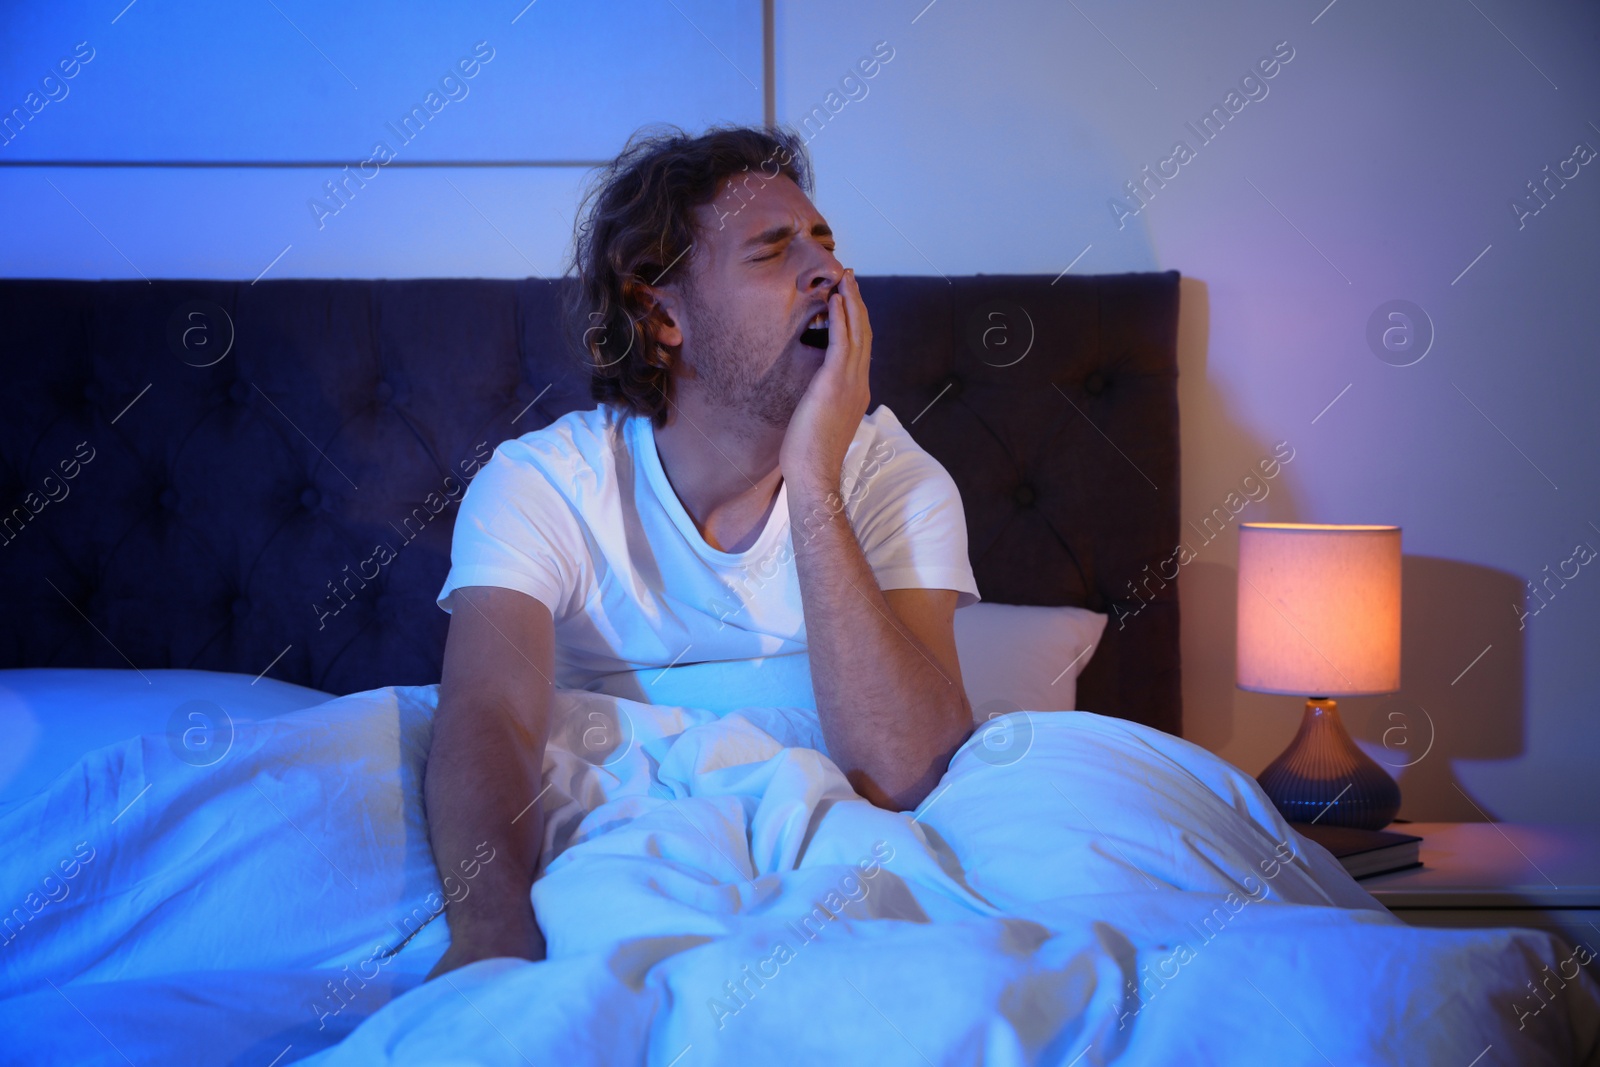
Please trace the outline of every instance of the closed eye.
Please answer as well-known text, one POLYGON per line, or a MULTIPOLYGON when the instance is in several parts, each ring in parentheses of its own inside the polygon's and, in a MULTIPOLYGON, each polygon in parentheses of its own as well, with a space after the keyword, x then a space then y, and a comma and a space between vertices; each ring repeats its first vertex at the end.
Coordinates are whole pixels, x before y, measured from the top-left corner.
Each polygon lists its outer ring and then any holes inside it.
MULTIPOLYGON (((771 248, 772 252, 749 258, 751 262, 765 261, 775 258, 785 250, 796 235, 796 229, 790 224, 780 223, 749 238, 744 244, 744 249, 752 251, 771 248)), ((809 235, 819 241, 830 254, 834 253, 836 245, 833 233, 825 222, 817 221, 809 228, 809 235)))
MULTIPOLYGON (((781 249, 765 255, 751 257, 751 262, 756 262, 774 259, 781 253, 781 249)), ((824 246, 827 251, 831 254, 836 253, 836 244, 830 243, 824 246)))

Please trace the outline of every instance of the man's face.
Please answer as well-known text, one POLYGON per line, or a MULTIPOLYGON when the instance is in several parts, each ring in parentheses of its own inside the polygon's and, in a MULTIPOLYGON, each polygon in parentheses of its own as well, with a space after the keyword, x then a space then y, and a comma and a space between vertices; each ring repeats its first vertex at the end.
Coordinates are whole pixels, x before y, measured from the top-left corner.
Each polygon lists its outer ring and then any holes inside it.
POLYGON ((674 320, 682 339, 676 388, 697 391, 707 403, 764 425, 785 427, 824 357, 824 348, 801 342, 802 334, 817 312, 826 313, 827 300, 843 276, 831 230, 801 189, 785 175, 765 180, 752 171, 723 183, 715 200, 696 209, 697 240, 690 255, 691 287, 666 287, 677 299, 674 320))

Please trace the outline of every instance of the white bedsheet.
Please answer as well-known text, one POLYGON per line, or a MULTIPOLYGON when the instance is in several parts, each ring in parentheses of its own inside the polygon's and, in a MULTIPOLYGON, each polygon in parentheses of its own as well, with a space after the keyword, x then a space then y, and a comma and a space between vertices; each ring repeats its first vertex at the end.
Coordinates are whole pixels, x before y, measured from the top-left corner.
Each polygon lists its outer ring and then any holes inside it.
POLYGON ((859 800, 827 756, 810 712, 762 707, 723 716, 572 691, 558 694, 546 770, 545 865, 532 895, 551 953, 547 961, 487 960, 419 985, 448 942, 446 921, 429 921, 442 891, 427 842, 420 786, 438 691, 429 686, 378 689, 240 727, 226 759, 202 768, 181 760, 162 736, 139 737, 90 753, 43 792, 0 814, 0 907, 22 906, 27 922, 0 938, 0 1062, 420 1064, 630 1063, 1060 1063, 1551 1064, 1600 1062, 1600 989, 1583 973, 1562 983, 1538 1017, 1518 1016, 1529 984, 1562 969, 1567 947, 1542 932, 1413 930, 1389 915, 1322 850, 1292 834, 1248 776, 1186 741, 1089 712, 1013 713, 970 739, 918 813, 889 813, 859 800))

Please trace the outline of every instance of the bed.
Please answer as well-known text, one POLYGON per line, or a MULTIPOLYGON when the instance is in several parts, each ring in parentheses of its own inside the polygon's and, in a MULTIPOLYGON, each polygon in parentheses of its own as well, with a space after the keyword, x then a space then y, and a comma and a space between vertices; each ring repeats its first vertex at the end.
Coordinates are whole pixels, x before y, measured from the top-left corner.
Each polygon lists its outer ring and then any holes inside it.
POLYGON ((590 403, 554 281, 0 282, 8 392, 0 440, 0 500, 22 503, 0 519, 0 720, 12 741, 0 760, 0 907, 12 907, 0 953, 0 1062, 419 1063, 828 1061, 1042 1063, 1600 1062, 1600 994, 1563 943, 1537 931, 1422 931, 1400 925, 1317 847, 1292 833, 1248 777, 1182 739, 1177 583, 1149 579, 1178 538, 1177 272, 1089 277, 861 278, 874 326, 873 402, 887 404, 961 489, 981 603, 958 613, 958 644, 978 726, 936 790, 912 813, 883 812, 853 797, 804 713, 744 703, 645 704, 587 692, 560 693, 546 770, 546 849, 534 898, 552 953, 546 961, 487 960, 422 985, 448 938, 442 903, 470 892, 472 872, 441 882, 431 862, 419 793, 447 619, 436 607, 459 490, 494 445, 590 403))

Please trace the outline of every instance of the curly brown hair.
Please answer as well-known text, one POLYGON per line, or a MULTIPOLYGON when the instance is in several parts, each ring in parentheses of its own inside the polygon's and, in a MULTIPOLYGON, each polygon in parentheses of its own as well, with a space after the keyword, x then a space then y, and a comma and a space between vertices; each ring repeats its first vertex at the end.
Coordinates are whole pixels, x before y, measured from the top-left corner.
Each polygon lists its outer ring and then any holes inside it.
POLYGON ((568 287, 568 322, 584 327, 580 345, 591 373, 591 397, 628 413, 649 415, 658 429, 665 425, 672 386, 672 355, 655 340, 653 325, 659 314, 643 287, 675 283, 688 293, 695 238, 694 208, 712 202, 723 179, 750 170, 747 185, 787 176, 809 195, 812 190, 809 159, 803 141, 790 129, 718 126, 695 138, 676 126, 637 130, 619 155, 597 173, 580 202, 570 270, 577 283, 568 287))

